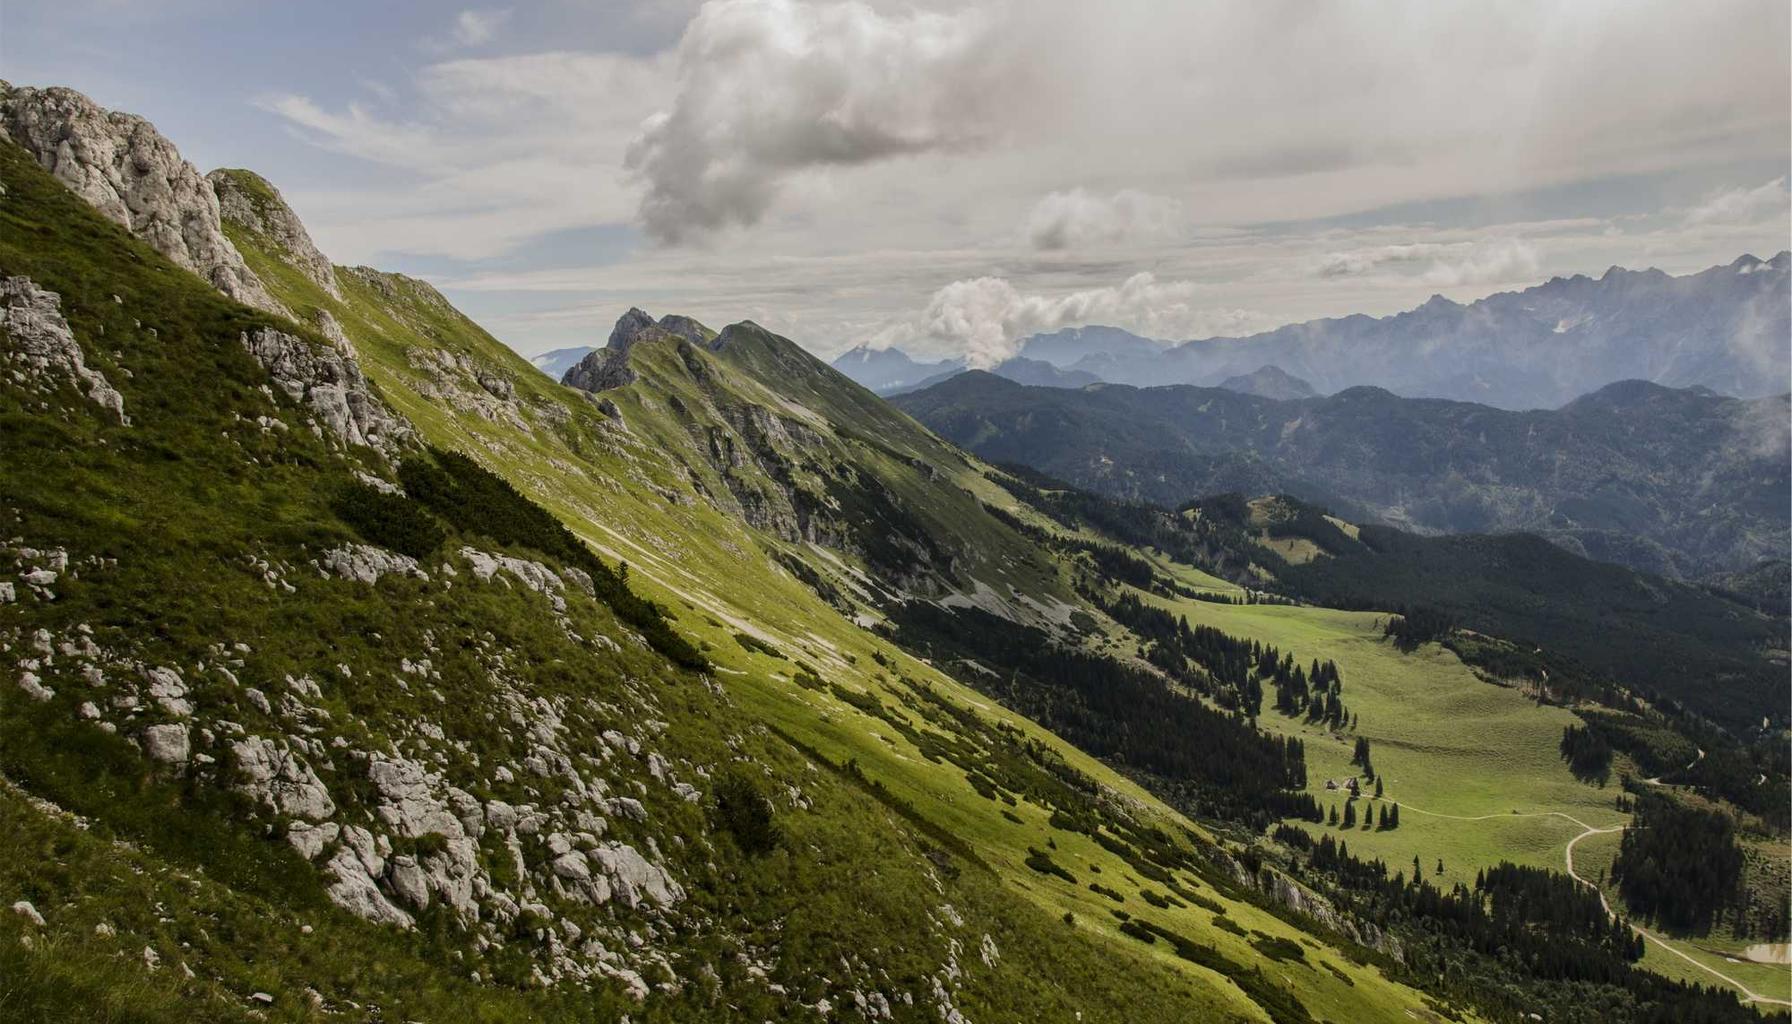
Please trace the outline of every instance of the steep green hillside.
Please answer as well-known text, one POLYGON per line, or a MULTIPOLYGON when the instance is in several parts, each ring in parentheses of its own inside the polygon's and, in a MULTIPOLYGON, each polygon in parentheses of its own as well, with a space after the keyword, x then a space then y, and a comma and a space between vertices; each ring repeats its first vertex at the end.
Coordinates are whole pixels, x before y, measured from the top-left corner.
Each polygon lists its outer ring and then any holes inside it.
MULTIPOLYGON (((1313 939, 1195 851, 1211 841, 1120 776, 855 627, 765 554, 772 541, 706 502, 660 446, 534 374, 417 283, 364 271, 338 271, 343 300, 308 290, 247 244, 255 268, 314 329, 234 306, 90 212, 11 147, 0 147, 0 273, 54 293, 89 369, 116 387, 128 424, 53 376, 2 390, 12 602, 0 609, 12 677, 4 696, 5 888, 27 906, 6 917, 1 1002, 12 1019, 60 1019, 77 1008, 100 1019, 301 1018, 320 1011, 401 1019, 800 1019, 830 1016, 911 1019, 1389 1019, 1429 1013, 1420 994, 1389 981, 1348 942, 1313 939), (453 446, 494 465, 604 552, 627 558, 630 583, 663 602, 714 671, 682 670, 640 640, 626 603, 565 559, 527 501, 439 451, 453 446), (358 443, 325 414, 335 395, 384 428, 381 449, 358 443), (373 387, 342 376, 320 308, 355 340, 373 387), (1181 945, 1123 935, 1118 911, 1190 938, 1181 945), (262 364, 242 337, 291 339, 262 364), (1265 958, 1270 941, 1304 951, 1294 964, 1265 958), (300 395, 269 386, 268 365, 300 395), (383 402, 410 422, 377 420, 383 402)), ((21 359, 24 320, 11 321, 9 359, 21 359)))

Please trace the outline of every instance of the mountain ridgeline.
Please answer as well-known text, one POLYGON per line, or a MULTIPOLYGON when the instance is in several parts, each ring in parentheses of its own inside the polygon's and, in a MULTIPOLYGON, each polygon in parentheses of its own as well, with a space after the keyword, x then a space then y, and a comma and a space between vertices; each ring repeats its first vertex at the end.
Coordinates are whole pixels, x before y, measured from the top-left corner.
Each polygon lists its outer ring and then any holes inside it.
POLYGON ((931 429, 988 459, 1022 463, 1083 487, 1172 507, 1217 492, 1288 493, 1328 506, 1349 518, 1430 533, 1534 532, 1588 557, 1679 578, 1738 571, 1788 555, 1788 398, 1736 399, 1698 388, 1673 389, 1638 381, 1615 383, 1555 410, 1516 412, 1463 402, 1402 398, 1379 388, 1357 387, 1323 398, 1275 400, 1218 388, 1098 386, 1075 390, 1023 387, 987 374, 969 373, 893 401, 931 429))
MULTIPOLYGON (((1403 715, 1437 693, 1498 710, 1511 752, 1461 746, 1465 763, 1605 821, 1620 813, 1556 758, 1566 711, 1478 680, 1444 635, 1391 637, 1383 624, 1408 590, 1461 619, 1505 591, 1453 608, 1392 540, 1272 500, 1166 510, 1091 495, 966 452, 763 327, 630 312, 556 381, 503 345, 422 280, 327 260, 272 183, 245 169, 199 174, 146 120, 101 109, 76 92, 0 87, 0 649, 0 982, 0 1016, 22 1020, 460 1020, 1229 1021, 1760 1021, 1734 984, 1674 980, 1639 963, 1639 934, 1537 841, 1523 869, 1432 829, 1405 791, 1446 800, 1428 756, 1449 737, 1402 743, 1403 715), (1259 521, 1267 514, 1331 545, 1323 559, 1259 521), (1364 613, 1305 605, 1328 587, 1364 613)), ((1708 725, 1734 779, 1756 764, 1741 727, 1650 706, 1629 667, 1598 662, 1583 697, 1670 735, 1708 725)), ((1712 621, 1689 587, 1666 625, 1637 610, 1628 580, 1590 582, 1591 616, 1683 640, 1691 659, 1759 624, 1712 621)), ((1754 712, 1756 663, 1739 653, 1704 685, 1754 712)), ((1522 595, 1486 628, 1526 639, 1541 612, 1522 595)), ((1764 920, 1759 900, 1694 922, 1764 920)), ((1754 841, 1758 814, 1716 838, 1754 841)))
MULTIPOLYGON (((1169 345, 1110 327, 1082 327, 1034 336, 1021 343, 1016 357, 1050 363, 1072 375, 1086 374, 1105 382, 1141 386, 1180 384, 1216 386, 1271 366, 1325 394, 1371 385, 1408 397, 1450 399, 1515 410, 1555 408, 1617 381, 1642 380, 1674 388, 1700 387, 1747 399, 1783 394, 1792 366, 1786 339, 1792 335, 1792 253, 1781 252, 1765 260, 1746 254, 1725 265, 1682 276, 1612 267, 1598 278, 1576 275, 1462 304, 1437 296, 1411 310, 1384 317, 1358 315, 1293 324, 1246 337, 1201 339, 1169 345)), ((859 380, 857 348, 835 365, 859 380)), ((876 353, 884 364, 906 359, 899 351, 876 353)), ((883 394, 894 392, 880 383, 866 383, 883 394)))

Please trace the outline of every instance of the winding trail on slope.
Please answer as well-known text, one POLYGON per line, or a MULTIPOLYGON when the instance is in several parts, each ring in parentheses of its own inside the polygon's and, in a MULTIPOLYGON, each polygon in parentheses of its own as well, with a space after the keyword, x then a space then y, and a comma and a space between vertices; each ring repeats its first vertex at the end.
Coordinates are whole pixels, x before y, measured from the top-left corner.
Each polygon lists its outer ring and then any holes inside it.
MULTIPOLYGON (((1575 871, 1573 855, 1575 845, 1590 836, 1627 830, 1630 825, 1615 825, 1602 828, 1591 826, 1571 815, 1559 811, 1498 813, 1474 816, 1463 816, 1431 811, 1411 805, 1401 804, 1402 809, 1432 817, 1463 821, 1476 821, 1511 818, 1546 817, 1559 817, 1580 826, 1584 831, 1569 840, 1564 849, 1566 873, 1577 882, 1593 889, 1606 913, 1613 918, 1618 917, 1601 888, 1575 871)), ((1704 963, 1643 928, 1632 923, 1630 927, 1648 942, 1721 980, 1743 995, 1746 1002, 1792 1007, 1792 1001, 1758 994, 1739 981, 1704 963)))
MULTIPOLYGON (((1689 771, 1702 761, 1707 753, 1701 748, 1696 748, 1696 756, 1694 760, 1681 768, 1679 772, 1689 771)), ((1667 773, 1642 780, 1647 784, 1654 786, 1660 786, 1664 784, 1662 780, 1667 773)))

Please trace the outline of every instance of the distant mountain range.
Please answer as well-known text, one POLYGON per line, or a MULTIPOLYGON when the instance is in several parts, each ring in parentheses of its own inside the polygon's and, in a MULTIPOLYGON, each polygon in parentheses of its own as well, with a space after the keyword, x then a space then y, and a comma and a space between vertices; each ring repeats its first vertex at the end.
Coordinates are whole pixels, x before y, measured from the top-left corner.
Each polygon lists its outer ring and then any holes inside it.
POLYGON ((861 344, 836 358, 831 365, 856 382, 879 394, 888 394, 925 385, 964 369, 963 360, 945 360, 934 362, 918 362, 897 348, 873 349, 861 344))
POLYGON ((544 373, 557 380, 593 350, 593 346, 577 346, 551 350, 530 358, 530 362, 544 373))
POLYGON ((1671 576, 1698 577, 1788 555, 1788 397, 1742 400, 1700 388, 1672 389, 1638 380, 1613 384, 1555 410, 1516 412, 1463 402, 1403 398, 1381 388, 1355 387, 1326 398, 1275 400, 1214 387, 1095 385, 1076 390, 1021 386, 988 373, 969 372, 893 401, 928 427, 990 460, 1020 463, 1099 492, 1175 506, 1199 496, 1232 491, 1254 494, 1284 492, 1329 506, 1346 517, 1424 532, 1536 532, 1577 553, 1671 576))
MULTIPOLYGON (((1215 338, 1168 345, 1110 327, 1083 327, 1034 336, 1021 345, 1020 356, 1109 382, 1149 386, 1177 383, 1225 387, 1235 379, 1272 366, 1326 394, 1361 385, 1382 387, 1401 395, 1471 401, 1506 409, 1548 409, 1619 380, 1643 380, 1670 387, 1701 387, 1746 399, 1783 393, 1792 370, 1789 253, 1782 252, 1765 261, 1746 254, 1729 264, 1676 278, 1657 270, 1630 271, 1615 266, 1599 277, 1559 277, 1523 291, 1499 293, 1466 305, 1437 296, 1413 310, 1386 317, 1354 316, 1305 322, 1242 338, 1215 338)), ((848 362, 835 367, 885 394, 902 388, 868 383, 848 362)), ((900 351, 884 350, 882 359, 907 359, 900 351)), ((1077 386, 1078 376, 1065 378, 1060 386, 1077 386)), ((990 372, 1013 377, 1000 365, 990 372)))

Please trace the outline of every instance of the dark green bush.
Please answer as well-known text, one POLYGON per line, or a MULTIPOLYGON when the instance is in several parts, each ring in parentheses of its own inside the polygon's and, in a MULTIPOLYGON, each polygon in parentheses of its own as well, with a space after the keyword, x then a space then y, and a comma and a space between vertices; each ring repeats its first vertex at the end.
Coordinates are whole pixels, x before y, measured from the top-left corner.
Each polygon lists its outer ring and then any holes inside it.
POLYGON ((714 816, 719 828, 731 835, 741 850, 751 856, 758 856, 769 852, 778 845, 782 837, 781 828, 774 819, 774 807, 765 794, 759 781, 738 768, 731 768, 719 778, 714 790, 715 800, 714 816))
POLYGON ((340 518, 369 542, 415 558, 424 558, 437 549, 445 539, 445 532, 437 520, 418 503, 402 495, 385 493, 365 483, 356 482, 343 489, 332 505, 340 518))
POLYGON ((1029 846, 1025 862, 1031 869, 1042 874, 1054 875, 1073 885, 1077 883, 1076 878, 1067 870, 1055 862, 1047 852, 1029 846))

